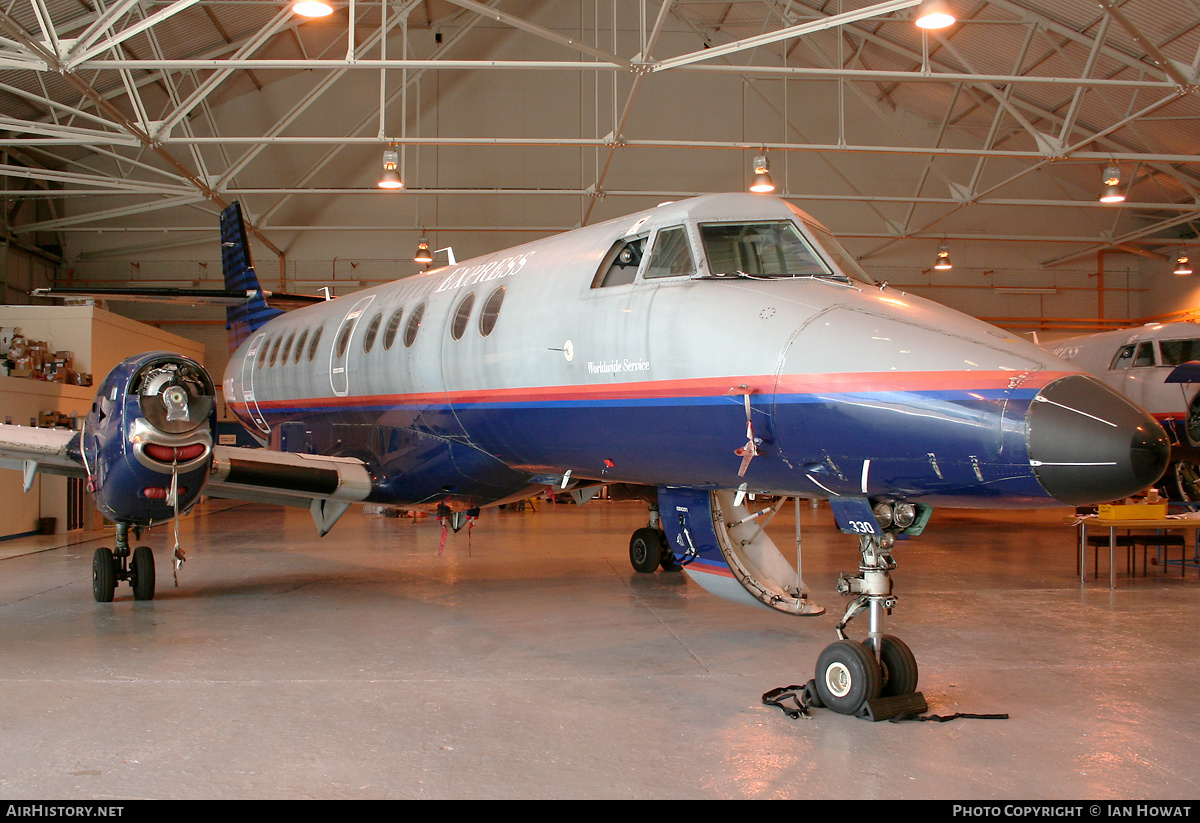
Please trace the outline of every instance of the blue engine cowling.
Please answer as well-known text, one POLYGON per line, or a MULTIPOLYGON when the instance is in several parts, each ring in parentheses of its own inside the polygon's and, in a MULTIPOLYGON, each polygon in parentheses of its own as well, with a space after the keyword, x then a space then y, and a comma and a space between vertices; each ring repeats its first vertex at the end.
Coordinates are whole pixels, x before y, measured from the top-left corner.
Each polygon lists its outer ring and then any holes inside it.
POLYGON ((145 526, 190 510, 201 495, 210 473, 215 422, 215 394, 213 381, 201 364, 185 356, 166 352, 152 352, 128 358, 113 369, 99 387, 81 435, 82 447, 91 490, 98 510, 111 521, 145 526), (173 484, 177 491, 177 503, 169 497, 173 484))

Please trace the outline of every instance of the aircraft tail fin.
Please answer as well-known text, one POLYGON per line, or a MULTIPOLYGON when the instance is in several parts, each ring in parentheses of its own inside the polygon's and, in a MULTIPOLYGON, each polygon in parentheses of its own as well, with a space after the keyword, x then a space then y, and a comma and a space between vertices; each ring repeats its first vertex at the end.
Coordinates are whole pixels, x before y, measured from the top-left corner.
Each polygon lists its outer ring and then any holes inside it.
POLYGON ((282 314, 283 309, 268 307, 263 291, 253 267, 249 244, 239 203, 235 201, 222 212, 220 220, 223 277, 226 289, 256 293, 242 304, 226 307, 228 337, 230 350, 234 351, 260 327, 270 320, 282 314))

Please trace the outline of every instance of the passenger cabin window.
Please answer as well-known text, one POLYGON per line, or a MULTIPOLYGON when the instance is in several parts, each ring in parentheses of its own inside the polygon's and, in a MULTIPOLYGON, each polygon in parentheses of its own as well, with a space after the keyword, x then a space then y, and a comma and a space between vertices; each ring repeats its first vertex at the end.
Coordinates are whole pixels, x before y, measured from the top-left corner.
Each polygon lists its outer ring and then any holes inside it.
POLYGON ((391 315, 384 333, 383 346, 385 350, 390 350, 395 340, 400 325, 403 312, 403 308, 399 308, 391 315))
POLYGON ((410 315, 409 320, 406 326, 404 338, 404 344, 406 348, 411 347, 415 341, 422 319, 425 307, 424 304, 419 304, 410 315))
POLYGON ((1183 339, 1181 340, 1167 340, 1159 341, 1161 365, 1168 366, 1175 366, 1188 362, 1200 360, 1200 339, 1183 339))
POLYGON ((294 337, 294 332, 288 335, 282 349, 280 356, 280 361, 281 365, 285 365, 289 357, 294 337))
POLYGON ((294 353, 294 362, 298 364, 301 360, 308 334, 308 330, 304 329, 296 342, 294 353))
POLYGON ((345 322, 336 343, 336 357, 339 358, 343 357, 345 353, 354 328, 354 322, 345 322))
POLYGON ((593 281, 592 288, 598 288, 625 285, 633 282, 641 262, 646 236, 632 238, 623 238, 616 241, 602 260, 601 264, 593 281))
POLYGON ((470 315, 475 299, 474 293, 469 293, 462 299, 457 308, 451 326, 451 335, 452 339, 457 340, 461 339, 467 327, 470 315))
POLYGON ((700 224, 699 229, 710 272, 714 274, 742 274, 754 276, 829 276, 833 272, 815 252, 793 224, 788 221, 755 223, 700 224))
POLYGON ((323 331, 323 326, 320 326, 315 332, 310 342, 307 356, 309 361, 313 361, 314 358, 318 349, 318 345, 323 331))
POLYGON ((363 346, 364 353, 370 352, 373 346, 380 326, 382 321, 382 313, 377 313, 372 319, 364 335, 363 346))
POLYGON ((480 335, 487 338, 494 329, 505 293, 505 287, 501 286, 497 288, 489 295, 481 311, 479 322, 480 335))
POLYGON ((685 229, 681 226, 660 230, 656 237, 644 278, 648 279, 687 276, 695 273, 692 255, 685 229))

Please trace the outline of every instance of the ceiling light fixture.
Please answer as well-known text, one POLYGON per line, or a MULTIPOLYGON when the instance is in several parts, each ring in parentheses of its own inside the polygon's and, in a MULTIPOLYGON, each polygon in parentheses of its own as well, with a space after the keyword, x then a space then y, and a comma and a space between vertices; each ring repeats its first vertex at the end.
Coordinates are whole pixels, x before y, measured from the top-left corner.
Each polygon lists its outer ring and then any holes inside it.
POLYGON ((1180 276, 1193 274, 1193 271, 1190 265, 1189 259, 1186 253, 1181 253, 1177 258, 1177 264, 1173 273, 1180 276))
POLYGON ((1125 200, 1125 196, 1119 187, 1121 180, 1119 167, 1114 164, 1107 167, 1104 172, 1103 182, 1104 188, 1099 200, 1104 203, 1117 203, 1125 200))
POLYGON ((378 183, 379 188, 395 190, 403 188, 403 182, 398 171, 398 154, 393 148, 389 147, 384 153, 383 160, 383 173, 378 183))
POLYGON ((769 173, 769 164, 765 153, 755 156, 753 164, 754 174, 749 190, 758 193, 767 193, 775 191, 775 185, 769 173))
POLYGON ((943 29, 952 25, 956 22, 956 18, 947 0, 922 0, 918 8, 915 25, 921 28, 929 30, 943 29))
POLYGON ((935 263, 933 268, 937 270, 949 270, 953 268, 949 255, 949 251, 945 242, 940 242, 938 248, 935 263))
POLYGON ((300 0, 292 5, 293 12, 299 15, 312 18, 316 18, 328 16, 332 13, 333 8, 329 3, 316 0, 300 0))

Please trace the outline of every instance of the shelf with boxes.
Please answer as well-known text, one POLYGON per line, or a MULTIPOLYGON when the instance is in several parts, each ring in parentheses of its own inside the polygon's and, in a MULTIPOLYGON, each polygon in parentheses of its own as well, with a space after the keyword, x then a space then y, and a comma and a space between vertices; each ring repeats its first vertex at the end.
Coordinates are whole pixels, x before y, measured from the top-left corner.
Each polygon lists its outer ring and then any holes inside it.
POLYGON ((71 351, 53 349, 50 342, 32 339, 23 335, 19 328, 0 328, 0 375, 89 387, 92 383, 92 374, 75 370, 74 356, 71 351))

